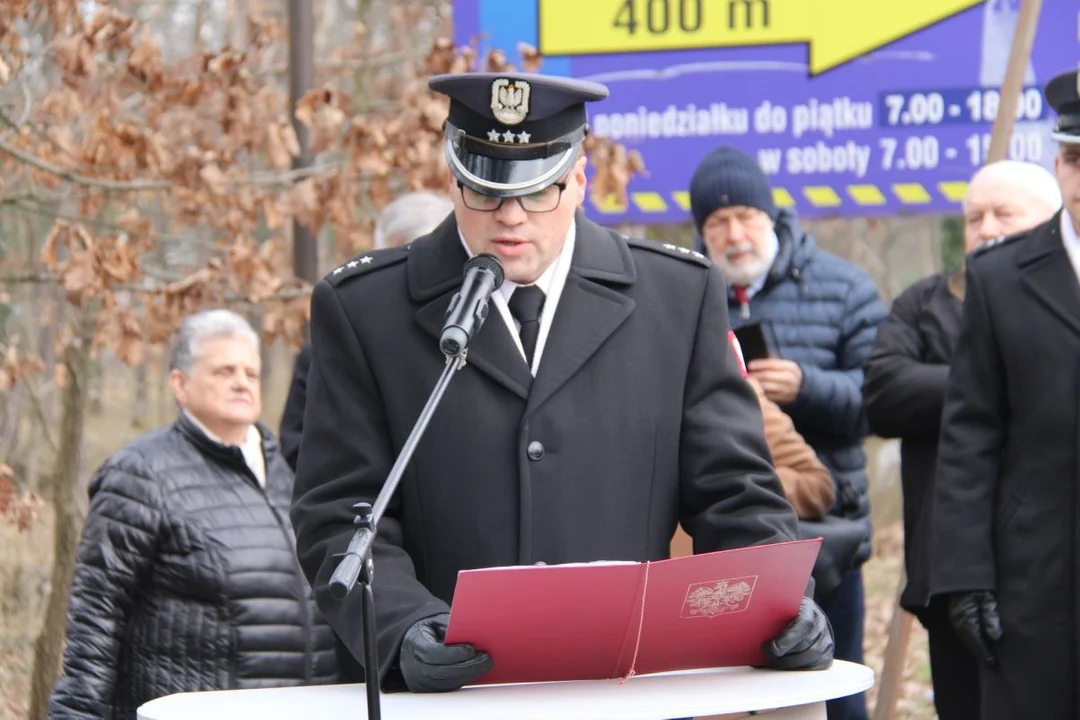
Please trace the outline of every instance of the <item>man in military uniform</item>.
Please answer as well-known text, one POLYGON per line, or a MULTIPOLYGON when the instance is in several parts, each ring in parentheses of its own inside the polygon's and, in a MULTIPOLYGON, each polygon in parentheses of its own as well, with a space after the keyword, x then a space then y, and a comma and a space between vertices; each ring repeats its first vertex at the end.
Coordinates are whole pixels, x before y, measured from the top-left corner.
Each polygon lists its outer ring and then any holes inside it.
POLYGON ((1054 166, 1064 205, 1049 221, 973 252, 966 264, 967 281, 959 337, 949 375, 934 493, 932 595, 946 599, 952 624, 981 663, 981 717, 985 720, 1025 718, 1052 720, 1080 717, 1080 625, 1077 560, 1080 543, 1080 222, 1080 76, 1074 71, 1055 76, 1044 89, 1047 102, 1059 114, 1053 137, 1060 143, 1054 166))
MULTIPOLYGON (((449 303, 461 285, 463 264, 474 254, 493 254, 503 265, 506 279, 492 297, 490 316, 469 343, 466 366, 456 372, 379 527, 373 551, 380 678, 385 688, 404 686, 413 692, 453 690, 482 676, 499 658, 442 643, 458 571, 469 568, 605 560, 645 561, 666 558, 677 522, 687 528, 697 553, 795 539, 796 519, 770 462, 760 409, 727 344, 726 293, 721 273, 698 253, 627 238, 588 221, 579 209, 585 196, 586 103, 607 96, 602 85, 540 75, 472 73, 431 78, 429 87, 451 98, 444 139, 455 213, 429 235, 407 247, 365 254, 332 271, 314 290, 311 314, 313 357, 293 509, 298 555, 334 628, 362 663, 361 593, 336 601, 327 585, 352 534, 353 503, 374 501, 446 362, 438 343, 449 303)), ((807 597, 790 626, 764 648, 767 658, 778 668, 821 669, 832 663, 832 632, 819 608, 807 597)))

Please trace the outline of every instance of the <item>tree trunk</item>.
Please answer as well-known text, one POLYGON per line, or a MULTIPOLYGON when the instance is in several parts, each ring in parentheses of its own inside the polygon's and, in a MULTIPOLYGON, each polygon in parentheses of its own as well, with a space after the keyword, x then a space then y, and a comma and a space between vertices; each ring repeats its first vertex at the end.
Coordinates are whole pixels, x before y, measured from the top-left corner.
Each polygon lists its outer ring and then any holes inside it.
POLYGON ((92 330, 91 312, 87 311, 77 320, 76 339, 66 350, 64 360, 67 371, 67 383, 62 392, 59 446, 46 494, 54 509, 54 528, 53 535, 54 557, 50 583, 50 593, 42 628, 36 640, 32 676, 30 720, 46 720, 50 695, 59 672, 65 638, 68 601, 82 519, 78 511, 77 493, 81 450, 83 441, 90 347, 90 334, 92 330))
POLYGON ((99 357, 98 361, 90 363, 87 384, 87 410, 90 415, 94 417, 100 417, 104 412, 104 405, 103 401, 105 368, 104 365, 104 359, 99 357))
POLYGON ((131 423, 132 430, 142 431, 149 427, 149 407, 150 403, 149 384, 149 360, 145 360, 134 368, 135 397, 132 408, 131 423))

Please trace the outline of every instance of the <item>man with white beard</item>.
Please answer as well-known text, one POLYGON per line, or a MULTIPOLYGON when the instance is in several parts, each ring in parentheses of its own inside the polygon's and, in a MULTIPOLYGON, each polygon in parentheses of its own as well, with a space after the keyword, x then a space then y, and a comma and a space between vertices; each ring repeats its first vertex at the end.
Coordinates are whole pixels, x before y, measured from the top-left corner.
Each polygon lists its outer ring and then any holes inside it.
MULTIPOLYGON (((819 576, 816 598, 833 625, 837 658, 862 663, 864 610, 861 564, 870 557, 870 515, 863 443, 869 431, 862 403, 863 366, 887 312, 872 278, 856 265, 817 248, 812 237, 803 233, 793 212, 776 208, 770 183, 753 158, 732 147, 720 147, 701 160, 690 184, 691 209, 704 252, 720 267, 729 282, 729 318, 734 331, 760 322, 760 337, 768 338, 769 351, 747 356, 749 374, 759 382, 767 397, 786 411, 798 430, 830 470, 835 484, 834 524, 854 528, 862 543, 844 544, 845 552, 831 559, 834 566, 843 568, 842 582, 828 588, 819 576)), ((863 693, 827 703, 829 720, 868 720, 863 693)), ((833 552, 827 536, 821 554, 833 552)))

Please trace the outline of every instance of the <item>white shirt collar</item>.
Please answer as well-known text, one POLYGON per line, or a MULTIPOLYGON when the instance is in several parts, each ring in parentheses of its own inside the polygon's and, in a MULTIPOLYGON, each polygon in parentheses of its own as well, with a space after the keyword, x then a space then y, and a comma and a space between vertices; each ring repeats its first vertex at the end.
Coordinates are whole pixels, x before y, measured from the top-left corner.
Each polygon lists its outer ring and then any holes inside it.
POLYGON ((1063 243, 1078 278, 1078 282, 1080 282, 1080 237, 1077 232, 1069 212, 1065 209, 1061 210, 1061 228, 1063 243))
MULTIPOLYGON (((532 375, 536 375, 556 310, 572 264, 576 238, 576 220, 572 220, 561 250, 554 260, 537 280, 534 284, 545 292, 545 301, 540 320, 540 327, 531 370, 532 375)), ((511 336, 523 358, 525 357, 519 334, 519 326, 509 309, 508 302, 518 285, 510 280, 504 280, 498 291, 492 296, 492 300, 510 331, 511 336)), ((459 227, 458 232, 459 239, 470 259, 473 255, 459 227)))
MULTIPOLYGON (((256 477, 260 485, 265 488, 266 484, 265 458, 263 453, 261 433, 253 423, 246 430, 244 442, 239 446, 248 466, 256 477)), ((189 420, 211 440, 221 445, 232 446, 212 432, 191 413, 184 408, 183 412, 189 420)))
MULTIPOLYGON (((563 282, 568 273, 572 258, 576 237, 576 220, 572 219, 570 227, 565 238, 563 246, 556 258, 533 284, 543 290, 546 298, 550 296, 557 277, 561 277, 563 282)), ((498 291, 508 302, 518 284, 507 279, 503 282, 498 291)), ((469 258, 473 257, 474 254, 465 239, 462 231, 458 228, 459 239, 469 258)))

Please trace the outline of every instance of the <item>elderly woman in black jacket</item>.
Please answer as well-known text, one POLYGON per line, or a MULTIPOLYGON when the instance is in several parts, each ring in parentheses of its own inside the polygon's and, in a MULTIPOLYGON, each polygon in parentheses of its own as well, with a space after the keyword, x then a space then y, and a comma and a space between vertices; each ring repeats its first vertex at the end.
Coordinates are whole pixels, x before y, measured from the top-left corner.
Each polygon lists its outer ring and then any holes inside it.
MULTIPOLYGON (((932 521, 932 489, 949 367, 959 330, 964 291, 963 270, 953 274, 938 274, 918 281, 895 299, 888 319, 881 327, 865 368, 864 399, 871 430, 881 437, 901 439, 906 582, 900 605, 917 616, 928 632, 936 709, 940 720, 977 720, 980 715, 978 663, 952 628, 945 607, 937 600, 929 601, 928 575, 933 552, 932 521)), ((986 165, 973 176, 964 200, 965 252, 969 253, 986 243, 1033 227, 1049 219, 1061 205, 1060 191, 1053 175, 1039 165, 1015 161, 1002 161, 986 165)))
POLYGON ((331 683, 339 680, 336 637, 317 611, 307 583, 296 562, 293 530, 288 516, 294 476, 279 452, 274 435, 258 421, 261 409, 259 339, 245 320, 230 311, 215 310, 188 317, 177 334, 171 360, 170 387, 181 409, 175 422, 135 440, 108 459, 90 481, 91 504, 78 549, 68 616, 67 643, 61 675, 51 698, 49 717, 131 719, 143 702, 176 692, 331 683))

